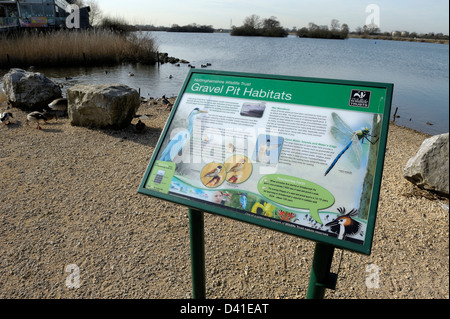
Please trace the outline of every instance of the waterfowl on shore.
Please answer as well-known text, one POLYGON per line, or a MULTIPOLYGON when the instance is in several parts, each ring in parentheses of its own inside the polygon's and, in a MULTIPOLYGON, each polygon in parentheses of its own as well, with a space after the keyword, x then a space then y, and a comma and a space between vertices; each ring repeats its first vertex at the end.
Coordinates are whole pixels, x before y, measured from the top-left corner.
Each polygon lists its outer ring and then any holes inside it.
POLYGON ((48 110, 43 110, 42 114, 47 118, 47 122, 48 121, 52 119, 55 119, 55 121, 59 120, 57 119, 57 115, 53 113, 46 111, 48 110))
POLYGON ((164 94, 162 97, 162 102, 165 106, 166 104, 166 107, 171 109, 172 105, 172 103, 170 103, 170 102, 165 96, 164 94))
POLYGON ((11 124, 10 123, 12 117, 13 119, 13 117, 12 113, 8 112, 3 112, 5 113, 0 113, 0 123, 4 124, 5 125, 11 124))
POLYGON ((29 121, 38 123, 36 128, 40 130, 41 128, 39 124, 40 121, 44 121, 45 122, 48 120, 41 112, 36 111, 29 113, 27 116, 27 126, 29 121))
POLYGON ((134 115, 133 117, 138 119, 141 120, 149 120, 151 115, 134 115))
POLYGON ((49 104, 48 103, 49 108, 55 111, 67 111, 68 103, 67 99, 65 98, 60 98, 56 99, 49 104))
POLYGON ((143 133, 145 131, 146 125, 140 120, 136 123, 135 127, 135 131, 138 133, 143 133))

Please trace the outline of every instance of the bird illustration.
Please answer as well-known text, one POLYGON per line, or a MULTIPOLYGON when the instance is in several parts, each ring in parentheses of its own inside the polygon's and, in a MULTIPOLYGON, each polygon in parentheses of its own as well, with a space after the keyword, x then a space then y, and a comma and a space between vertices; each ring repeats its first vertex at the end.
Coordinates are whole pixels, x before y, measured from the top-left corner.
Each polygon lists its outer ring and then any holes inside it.
POLYGON ((56 99, 49 104, 48 105, 49 108, 55 111, 67 111, 68 104, 68 100, 65 98, 60 98, 56 99))
POLYGON ((207 113, 207 111, 203 111, 198 108, 194 108, 191 112, 188 118, 189 124, 188 129, 183 130, 177 133, 170 141, 161 154, 159 160, 164 161, 173 161, 174 157, 182 150, 187 141, 190 141, 192 134, 194 123, 195 118, 198 114, 207 113))
POLYGON ((361 227, 361 223, 351 218, 359 215, 359 211, 357 209, 353 209, 346 214, 346 210, 342 207, 337 209, 341 216, 338 216, 336 219, 324 225, 330 228, 331 231, 338 234, 338 239, 344 239, 348 236, 352 235, 357 234, 361 227))
POLYGON ((229 143, 227 149, 228 152, 230 153, 234 153, 236 149, 233 143, 229 143))
POLYGON ((143 133, 145 131, 146 125, 140 120, 139 119, 135 126, 135 131, 138 133, 143 133))
POLYGON ((244 166, 246 162, 245 158, 242 158, 227 171, 232 172, 237 172, 243 169, 244 166))
POLYGON ((3 112, 5 113, 0 113, 0 123, 4 124, 5 125, 6 125, 10 124, 11 118, 13 118, 13 114, 9 112, 3 112))
POLYGON ((278 149, 279 145, 280 144, 275 144, 271 145, 271 143, 270 139, 267 139, 265 143, 261 143, 261 144, 258 151, 258 160, 261 162, 268 163, 270 160, 270 156, 271 150, 273 150, 278 149))
POLYGON ((32 122, 36 122, 37 124, 37 129, 39 129, 40 131, 41 128, 39 124, 40 121, 44 121, 45 122, 48 120, 41 112, 35 111, 30 113, 27 116, 27 125, 30 121, 32 122))
POLYGON ((215 177, 219 175, 222 169, 222 166, 220 165, 218 166, 214 169, 205 174, 202 178, 209 177, 215 177))
POLYGON ((247 194, 243 193, 241 193, 240 196, 240 202, 242 209, 246 210, 245 209, 247 205, 247 194))

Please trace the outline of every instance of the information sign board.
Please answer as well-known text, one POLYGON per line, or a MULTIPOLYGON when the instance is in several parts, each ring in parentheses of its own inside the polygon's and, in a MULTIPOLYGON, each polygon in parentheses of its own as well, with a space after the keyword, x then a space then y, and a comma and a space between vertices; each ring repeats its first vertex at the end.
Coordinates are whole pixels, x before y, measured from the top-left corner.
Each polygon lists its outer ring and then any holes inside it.
POLYGON ((160 198, 202 211, 220 215, 341 248, 367 254, 371 251, 387 136, 393 88, 392 84, 383 83, 310 78, 191 69, 183 86, 159 140, 139 188, 140 193, 160 198))

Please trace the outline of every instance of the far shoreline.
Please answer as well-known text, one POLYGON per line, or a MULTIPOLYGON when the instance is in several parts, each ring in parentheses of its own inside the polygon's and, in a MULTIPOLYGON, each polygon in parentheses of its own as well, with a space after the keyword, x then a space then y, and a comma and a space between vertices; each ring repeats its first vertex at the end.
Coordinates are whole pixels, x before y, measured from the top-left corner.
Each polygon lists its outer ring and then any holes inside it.
POLYGON ((405 42, 413 42, 426 43, 445 44, 449 45, 449 40, 441 39, 435 39, 419 38, 397 37, 378 35, 357 35, 351 34, 350 33, 349 38, 363 39, 378 40, 396 41, 405 42))

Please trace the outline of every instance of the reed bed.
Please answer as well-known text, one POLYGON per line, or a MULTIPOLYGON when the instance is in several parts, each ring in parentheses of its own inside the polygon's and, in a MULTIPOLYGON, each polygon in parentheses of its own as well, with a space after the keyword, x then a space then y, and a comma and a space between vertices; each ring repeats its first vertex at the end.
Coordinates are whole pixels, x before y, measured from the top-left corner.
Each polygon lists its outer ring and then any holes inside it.
POLYGON ((151 37, 135 33, 121 34, 106 30, 89 30, 83 31, 61 30, 52 32, 27 32, 8 38, 0 39, 0 68, 38 66, 77 66, 110 65, 118 64, 124 62, 154 64, 157 60, 155 43, 151 37))

